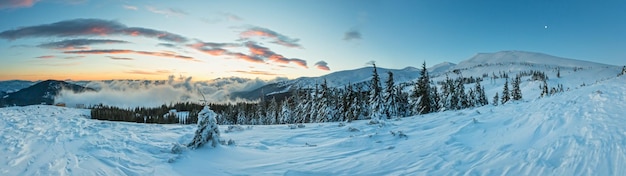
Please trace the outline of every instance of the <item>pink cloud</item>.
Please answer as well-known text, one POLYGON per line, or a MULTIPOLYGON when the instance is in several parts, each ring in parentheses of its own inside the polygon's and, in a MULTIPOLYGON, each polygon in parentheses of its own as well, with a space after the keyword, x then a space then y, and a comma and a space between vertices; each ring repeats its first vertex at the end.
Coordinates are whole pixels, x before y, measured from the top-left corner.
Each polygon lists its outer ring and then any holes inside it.
POLYGON ((20 8, 24 8, 31 7, 37 2, 34 0, 1 0, 0 3, 0 9, 5 9, 20 8))

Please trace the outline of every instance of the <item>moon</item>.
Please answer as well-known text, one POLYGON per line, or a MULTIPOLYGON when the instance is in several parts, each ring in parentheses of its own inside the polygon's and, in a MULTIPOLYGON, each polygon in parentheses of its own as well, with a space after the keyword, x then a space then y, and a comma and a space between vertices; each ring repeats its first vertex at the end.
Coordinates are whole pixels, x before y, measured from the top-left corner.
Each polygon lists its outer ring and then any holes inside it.
POLYGON ((545 24, 544 29, 547 29, 549 27, 546 25, 545 24))

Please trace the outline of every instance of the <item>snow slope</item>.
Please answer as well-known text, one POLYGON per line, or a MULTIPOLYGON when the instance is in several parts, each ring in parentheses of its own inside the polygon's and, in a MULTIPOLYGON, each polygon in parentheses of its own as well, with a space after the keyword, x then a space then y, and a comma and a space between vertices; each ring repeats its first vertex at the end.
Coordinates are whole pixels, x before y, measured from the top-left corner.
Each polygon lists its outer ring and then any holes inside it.
POLYGON ((604 67, 609 65, 586 61, 564 58, 541 53, 532 52, 524 51, 499 51, 501 52, 489 53, 479 53, 467 60, 461 62, 455 67, 458 69, 462 68, 466 68, 480 64, 491 63, 491 64, 496 63, 510 64, 511 63, 525 63, 541 65, 548 65, 564 67, 604 67))
POLYGON ((303 128, 291 129, 284 125, 246 127, 244 131, 222 132, 222 138, 236 140, 236 145, 185 151, 180 155, 168 153, 173 143, 185 143, 191 140, 195 126, 142 124, 98 121, 87 119, 88 111, 50 106, 37 106, 0 108, 0 175, 626 175, 626 115, 626 76, 606 80, 546 98, 515 102, 495 107, 490 105, 478 108, 431 114, 387 121, 384 125, 367 125, 367 121, 357 121, 341 126, 337 123, 308 124, 303 128), (403 138, 398 131, 408 135, 403 138))

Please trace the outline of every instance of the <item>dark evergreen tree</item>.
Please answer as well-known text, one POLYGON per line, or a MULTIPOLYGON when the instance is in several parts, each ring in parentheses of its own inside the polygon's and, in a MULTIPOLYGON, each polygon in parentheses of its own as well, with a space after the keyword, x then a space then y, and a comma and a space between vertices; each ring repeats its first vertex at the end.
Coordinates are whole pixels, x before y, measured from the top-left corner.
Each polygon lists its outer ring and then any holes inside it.
POLYGON ((621 76, 626 74, 626 66, 624 66, 621 72, 621 73, 618 74, 618 76, 621 76))
POLYGON ((386 86, 384 94, 384 106, 385 104, 383 111, 385 116, 388 118, 394 117, 398 115, 398 100, 396 88, 393 77, 393 74, 390 70, 388 73, 388 78, 386 82, 386 86))
POLYGON ((468 95, 468 106, 466 107, 476 107, 478 103, 478 99, 476 91, 474 89, 470 88, 468 95))
POLYGON ((417 83, 417 92, 418 102, 417 111, 415 111, 419 114, 426 114, 431 112, 433 108, 430 93, 431 93, 430 88, 430 80, 426 66, 426 62, 423 62, 421 73, 417 83))
POLYGON ((266 115, 266 119, 264 123, 265 124, 271 125, 279 123, 278 122, 278 117, 280 112, 279 109, 280 108, 275 98, 276 97, 272 97, 267 108, 266 115))
POLYGON ((370 88, 370 95, 369 99, 370 111, 370 118, 381 118, 382 114, 381 110, 383 109, 381 108, 382 102, 382 95, 381 97, 382 92, 382 88, 380 82, 380 80, 375 63, 373 63, 373 71, 371 83, 370 88))
POLYGON ((549 90, 548 92, 548 87, 547 82, 548 81, 544 80, 542 86, 541 85, 542 91, 540 97, 542 97, 549 96, 550 94, 549 90))
POLYGON ((557 72, 556 76, 557 78, 561 78, 560 72, 560 68, 557 67, 557 72))
POLYGON ((469 106, 469 98, 464 89, 465 87, 463 83, 463 79, 459 79, 457 82, 456 93, 457 91, 456 96, 459 99, 457 107, 460 109, 468 108, 469 106))
POLYGON ((501 98, 501 104, 504 104, 510 100, 510 92, 508 86, 508 78, 507 78, 504 85, 503 89, 503 93, 501 94, 503 94, 501 98))
POLYGON ((317 110, 317 116, 315 120, 315 122, 327 122, 332 120, 332 117, 334 113, 333 107, 337 106, 332 104, 331 95, 331 91, 327 84, 327 82, 325 78, 324 80, 320 87, 320 93, 317 95, 319 96, 316 101, 317 102, 317 106, 315 110, 317 110))
POLYGON ((520 88, 521 80, 521 76, 517 75, 514 79, 512 83, 513 88, 511 94, 513 100, 521 100, 522 98, 522 93, 520 88))
POLYGON ((437 112, 441 110, 441 96, 438 91, 436 86, 434 86, 429 89, 432 90, 431 95, 431 103, 433 107, 432 112, 437 112))
POLYGON ((488 104, 488 101, 485 94, 484 87, 482 87, 480 83, 482 81, 477 81, 475 87, 475 88, 477 91, 478 96, 477 105, 479 106, 483 106, 488 104))
POLYGON ((401 117, 405 117, 410 115, 409 97, 408 93, 403 92, 402 89, 404 89, 400 87, 396 89, 396 95, 398 95, 398 116, 401 117))
POLYGON ((493 99, 493 103, 491 103, 495 106, 498 106, 499 96, 498 98, 498 93, 497 91, 493 99))

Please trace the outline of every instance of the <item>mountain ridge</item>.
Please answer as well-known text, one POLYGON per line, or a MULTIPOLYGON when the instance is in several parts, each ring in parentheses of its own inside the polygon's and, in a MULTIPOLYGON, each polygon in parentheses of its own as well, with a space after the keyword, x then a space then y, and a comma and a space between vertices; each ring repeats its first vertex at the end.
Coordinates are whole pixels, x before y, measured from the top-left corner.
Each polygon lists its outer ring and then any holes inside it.
POLYGON ((74 92, 94 91, 94 89, 88 88, 78 85, 70 83, 64 81, 54 80, 46 80, 33 85, 15 92, 7 93, 0 98, 0 107, 11 106, 15 105, 18 106, 22 106, 40 104, 46 104, 50 105, 54 103, 54 99, 57 94, 63 89, 68 89, 74 92))

